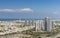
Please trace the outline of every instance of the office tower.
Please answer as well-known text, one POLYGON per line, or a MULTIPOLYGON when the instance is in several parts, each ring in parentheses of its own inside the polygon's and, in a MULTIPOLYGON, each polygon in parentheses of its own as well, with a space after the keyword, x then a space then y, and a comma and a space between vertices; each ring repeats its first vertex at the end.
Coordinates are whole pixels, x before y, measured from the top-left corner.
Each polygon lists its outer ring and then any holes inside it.
POLYGON ((39 20, 35 20, 35 31, 38 31, 39 27, 39 20))
POLYGON ((39 31, 43 30, 43 20, 36 20, 35 23, 35 31, 39 31))
POLYGON ((44 28, 44 20, 40 20, 40 30, 42 30, 43 32, 44 28))
POLYGON ((45 19, 45 24, 44 22, 45 26, 44 24, 44 30, 47 31, 51 31, 52 29, 52 25, 51 20, 47 17, 45 17, 44 21, 45 19))
POLYGON ((41 29, 40 24, 40 20, 37 20, 36 23, 36 28, 38 31, 41 30, 40 27, 41 29))

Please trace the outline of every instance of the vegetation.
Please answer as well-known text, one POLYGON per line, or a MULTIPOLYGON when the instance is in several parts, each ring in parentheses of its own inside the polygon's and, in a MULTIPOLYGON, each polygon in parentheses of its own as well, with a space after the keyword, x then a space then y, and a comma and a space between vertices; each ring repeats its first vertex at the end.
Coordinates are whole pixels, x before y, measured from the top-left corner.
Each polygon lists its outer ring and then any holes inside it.
POLYGON ((41 33, 39 32, 32 32, 36 29, 34 28, 26 31, 21 32, 24 34, 30 35, 34 38, 38 38, 36 37, 40 36, 41 33))
POLYGON ((26 34, 30 35, 34 38, 42 38, 40 37, 43 33, 44 36, 44 33, 46 37, 54 36, 55 35, 59 33, 60 31, 59 30, 48 32, 40 32, 36 31, 38 32, 34 32, 33 33, 34 29, 29 29, 31 30, 24 31, 24 34, 26 34))
POLYGON ((0 32, 3 32, 3 30, 0 30, 0 32))

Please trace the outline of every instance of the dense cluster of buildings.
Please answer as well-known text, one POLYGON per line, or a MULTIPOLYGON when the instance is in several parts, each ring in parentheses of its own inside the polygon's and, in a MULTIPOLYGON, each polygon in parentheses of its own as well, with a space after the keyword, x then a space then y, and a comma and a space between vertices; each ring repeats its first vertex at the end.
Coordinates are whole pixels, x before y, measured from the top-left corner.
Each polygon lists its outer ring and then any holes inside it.
POLYGON ((49 31, 47 32, 53 31, 58 29, 59 31, 60 29, 60 20, 53 20, 47 17, 46 17, 42 20, 25 20, 25 24, 23 25, 34 25, 35 27, 35 31, 49 31))
POLYGON ((20 26, 20 28, 26 26, 35 26, 35 31, 49 31, 49 32, 57 29, 60 30, 59 27, 60 29, 60 20, 51 20, 50 18, 46 17, 44 19, 40 20, 27 20, 23 19, 25 20, 20 20, 8 21, 0 21, 0 27, 4 27, 2 26, 6 27, 4 26, 9 27, 13 27, 14 26, 19 28, 20 26))
MULTIPOLYGON (((60 25, 60 20, 55 20, 49 19, 48 17, 44 17, 46 18, 41 21, 40 19, 40 25, 37 26, 40 26, 40 29, 38 28, 40 30, 48 31, 52 31, 58 29, 59 31, 60 25)), ((37 30, 38 29, 36 29, 36 30, 37 30)))

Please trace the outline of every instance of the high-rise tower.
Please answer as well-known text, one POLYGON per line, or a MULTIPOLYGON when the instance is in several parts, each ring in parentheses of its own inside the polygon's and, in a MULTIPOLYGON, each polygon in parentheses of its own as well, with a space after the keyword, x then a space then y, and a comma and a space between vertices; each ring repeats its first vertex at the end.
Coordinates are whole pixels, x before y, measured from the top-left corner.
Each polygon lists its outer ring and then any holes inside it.
POLYGON ((45 17, 44 21, 45 19, 44 27, 46 28, 43 30, 47 31, 51 31, 52 27, 52 25, 51 20, 47 17, 45 17))

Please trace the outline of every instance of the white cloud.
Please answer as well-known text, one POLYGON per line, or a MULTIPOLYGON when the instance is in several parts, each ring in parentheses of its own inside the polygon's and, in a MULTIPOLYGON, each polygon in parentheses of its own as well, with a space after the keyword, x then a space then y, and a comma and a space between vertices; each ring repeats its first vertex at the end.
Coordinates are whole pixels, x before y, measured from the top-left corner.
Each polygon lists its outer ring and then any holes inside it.
POLYGON ((17 10, 11 9, 0 9, 0 12, 15 12, 17 10))
POLYGON ((0 9, 0 12, 32 12, 34 11, 30 8, 25 8, 21 9, 0 9))
POLYGON ((30 8, 24 8, 19 11, 23 12, 32 12, 34 11, 30 8))

